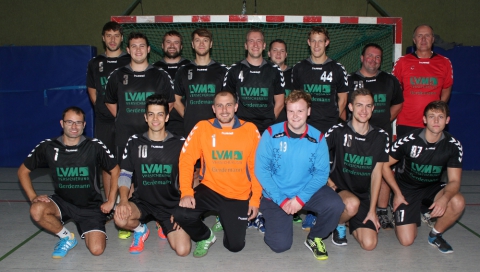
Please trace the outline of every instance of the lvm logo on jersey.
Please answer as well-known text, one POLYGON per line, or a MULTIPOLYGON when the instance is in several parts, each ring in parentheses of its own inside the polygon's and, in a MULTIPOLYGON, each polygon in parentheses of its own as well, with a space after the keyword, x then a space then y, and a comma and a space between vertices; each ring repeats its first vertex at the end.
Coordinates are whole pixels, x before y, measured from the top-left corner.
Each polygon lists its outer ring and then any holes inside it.
POLYGON ((142 176, 143 178, 160 177, 169 177, 172 172, 172 165, 170 164, 141 164, 141 168, 142 176))
POLYGON ((373 156, 362 156, 354 154, 345 153, 344 158, 344 165, 352 168, 363 169, 372 169, 373 161, 373 156))
POLYGON ((263 97, 268 97, 268 88, 247 87, 241 87, 240 90, 242 96, 253 97, 260 97, 265 98, 263 97))
POLYGON ((242 151, 234 150, 212 150, 212 159, 217 163, 241 163, 242 158, 243 160, 243 155, 242 151))
POLYGON ((191 84, 193 85, 189 85, 189 90, 191 94, 214 94, 215 92, 215 84, 191 84))
MULTIPOLYGON (((57 177, 59 182, 74 182, 89 181, 89 171, 88 167, 57 167, 56 170, 57 177)), ((79 184, 75 185, 69 184, 63 184, 59 183, 59 188, 75 189, 78 188, 89 188, 91 184, 79 184)))
POLYGON ((411 167, 413 172, 420 173, 420 174, 425 175, 438 176, 442 171, 442 166, 427 165, 423 165, 412 162, 411 167))
POLYGON ((435 77, 416 77, 412 76, 411 78, 410 76, 410 84, 412 87, 413 88, 427 88, 434 89, 438 84, 438 79, 435 77))
POLYGON ((125 92, 125 97, 126 105, 131 105, 129 106, 137 105, 141 105, 141 106, 145 105, 146 96, 147 97, 151 95, 156 93, 154 92, 125 92))

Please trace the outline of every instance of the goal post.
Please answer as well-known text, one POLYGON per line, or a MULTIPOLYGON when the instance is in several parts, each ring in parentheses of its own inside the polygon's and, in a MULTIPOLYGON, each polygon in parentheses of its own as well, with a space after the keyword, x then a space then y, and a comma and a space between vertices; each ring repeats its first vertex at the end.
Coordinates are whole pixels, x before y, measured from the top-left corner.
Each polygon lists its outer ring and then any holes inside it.
MULTIPOLYGON (((124 29, 124 43, 126 43, 128 34, 133 31, 139 31, 147 35, 151 48, 149 62, 154 63, 163 57, 161 46, 164 33, 174 29, 183 35, 183 57, 193 60, 195 56, 190 44, 191 40, 190 35, 197 28, 207 28, 213 33, 213 48, 211 52, 212 58, 221 63, 229 65, 245 58, 245 35, 249 28, 260 28, 265 32, 266 52, 270 41, 276 39, 283 39, 287 44, 288 50, 287 64, 291 66, 310 55, 310 51, 307 44, 308 33, 314 25, 320 25, 326 27, 330 36, 330 44, 327 49, 327 56, 343 64, 349 73, 356 71, 360 68, 360 57, 363 46, 372 42, 379 44, 384 49, 381 69, 388 72, 392 70, 394 62, 401 56, 402 44, 402 18, 394 17, 362 17, 340 16, 298 16, 276 15, 163 15, 159 16, 112 16, 111 20, 120 23, 124 29)), ((268 57, 264 51, 264 58, 268 57)))

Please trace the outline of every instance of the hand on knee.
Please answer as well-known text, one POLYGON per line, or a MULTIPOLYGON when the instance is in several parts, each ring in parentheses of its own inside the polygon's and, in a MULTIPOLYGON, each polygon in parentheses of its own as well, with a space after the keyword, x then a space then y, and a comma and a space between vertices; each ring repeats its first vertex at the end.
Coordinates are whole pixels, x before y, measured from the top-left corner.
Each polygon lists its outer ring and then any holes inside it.
POLYGON ((44 203, 38 202, 34 203, 33 203, 30 209, 30 214, 32 218, 35 222, 39 222, 43 217, 45 212, 45 208, 43 204, 44 203))

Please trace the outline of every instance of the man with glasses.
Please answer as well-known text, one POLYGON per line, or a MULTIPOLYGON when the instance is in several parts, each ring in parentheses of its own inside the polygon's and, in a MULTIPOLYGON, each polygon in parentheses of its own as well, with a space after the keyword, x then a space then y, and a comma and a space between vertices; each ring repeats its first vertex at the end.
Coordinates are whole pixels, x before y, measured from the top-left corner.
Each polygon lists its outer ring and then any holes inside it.
POLYGON ((52 255, 53 258, 63 258, 71 249, 77 245, 77 240, 73 234, 63 226, 64 222, 71 220, 75 221, 80 238, 85 239, 86 246, 93 255, 97 256, 102 254, 106 246, 106 239, 105 226, 107 215, 112 209, 116 198, 111 198, 103 204, 103 198, 99 188, 99 166, 110 172, 112 179, 112 184, 109 195, 117 195, 117 185, 120 169, 115 158, 100 140, 86 137, 82 135, 85 127, 85 113, 79 107, 69 107, 63 111, 63 119, 59 121, 63 131, 63 135, 42 141, 32 150, 18 170, 18 177, 21 185, 31 204, 30 213, 32 220, 47 231, 57 235, 60 239, 56 246, 52 255), (53 195, 38 195, 34 189, 30 176, 30 172, 39 167, 49 167, 55 190, 53 195))

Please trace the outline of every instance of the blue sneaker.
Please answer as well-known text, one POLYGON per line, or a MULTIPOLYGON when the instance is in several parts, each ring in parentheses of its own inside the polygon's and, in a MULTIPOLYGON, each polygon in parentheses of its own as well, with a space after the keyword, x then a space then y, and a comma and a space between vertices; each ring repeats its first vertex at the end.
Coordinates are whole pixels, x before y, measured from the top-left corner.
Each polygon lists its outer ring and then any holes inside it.
POLYGON ((77 245, 77 241, 72 232, 71 236, 71 240, 69 237, 62 238, 56 245, 52 254, 52 258, 61 258, 65 257, 68 252, 77 245))
POLYGON ((130 253, 133 254, 137 254, 141 253, 144 249, 144 242, 148 239, 150 231, 149 230, 146 224, 144 224, 144 231, 142 232, 135 232, 133 233, 134 235, 132 243, 129 249, 130 253))
POLYGON ((338 225, 336 229, 333 231, 332 238, 332 243, 338 246, 345 246, 347 245, 346 230, 346 226, 344 225, 338 225))
POLYGON ((251 219, 253 220, 249 220, 247 223, 247 228, 257 228, 257 223, 256 225, 255 219, 251 219))
POLYGON ((442 253, 451 253, 453 252, 453 248, 444 240, 441 233, 435 235, 431 232, 430 231, 428 238, 428 240, 429 244, 433 246, 438 248, 438 250, 442 253))
POLYGON ((265 233, 265 228, 264 224, 265 220, 262 214, 260 213, 259 213, 256 218, 254 222, 254 226, 255 224, 259 232, 263 233, 261 234, 265 233))
POLYGON ((302 229, 308 231, 316 224, 316 216, 312 214, 307 214, 303 222, 302 223, 302 229))

